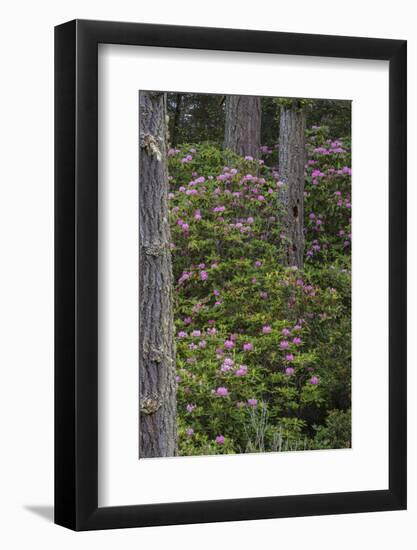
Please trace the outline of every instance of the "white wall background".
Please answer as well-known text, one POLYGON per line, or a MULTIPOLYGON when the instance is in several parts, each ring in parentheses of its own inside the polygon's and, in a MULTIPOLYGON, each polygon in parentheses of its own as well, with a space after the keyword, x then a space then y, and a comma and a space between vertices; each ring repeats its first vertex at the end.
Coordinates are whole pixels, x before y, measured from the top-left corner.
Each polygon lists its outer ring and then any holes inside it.
POLYGON ((280 547, 339 550, 364 547, 369 544, 382 550, 390 548, 411 549, 416 546, 417 496, 417 433, 416 366, 417 295, 415 282, 417 274, 417 218, 414 213, 417 196, 415 181, 415 152, 417 148, 416 102, 417 86, 417 41, 413 3, 406 0, 374 0, 337 3, 333 0, 285 2, 261 0, 257 2, 212 0, 208 4, 183 0, 161 0, 157 3, 126 0, 39 0, 35 2, 16 0, 2 8, 0 37, 2 82, 0 88, 0 229, 1 257, 0 278, 0 516, 0 545, 8 550, 24 548, 66 549, 79 548, 161 548, 182 549, 280 547), (76 534, 51 524, 53 488, 53 26, 76 17, 81 18, 259 29, 296 32, 350 35, 408 39, 409 57, 409 281, 409 511, 401 512, 153 528, 76 534))

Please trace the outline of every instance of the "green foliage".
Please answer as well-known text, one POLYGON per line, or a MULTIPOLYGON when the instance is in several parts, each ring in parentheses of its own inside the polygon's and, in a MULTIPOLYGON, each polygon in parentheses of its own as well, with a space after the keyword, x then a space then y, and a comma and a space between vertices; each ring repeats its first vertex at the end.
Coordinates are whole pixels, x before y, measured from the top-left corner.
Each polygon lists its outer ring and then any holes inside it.
POLYGON ((224 135, 224 96, 212 94, 172 93, 167 93, 167 104, 169 119, 169 125, 170 142, 173 147, 179 143, 209 140, 222 144, 224 135))
POLYGON ((334 410, 329 412, 324 425, 315 427, 316 431, 316 435, 314 439, 314 444, 315 448, 320 449, 351 448, 351 410, 344 411, 334 410))
POLYGON ((316 102, 316 100, 298 98, 273 98, 273 102, 278 108, 293 109, 301 111, 302 110, 307 110, 311 108, 316 102))
MULTIPOLYGON (((225 122, 224 115, 225 95, 207 94, 177 93, 171 92, 166 95, 169 119, 169 127, 170 143, 173 148, 179 144, 208 141, 215 142, 219 147, 223 143, 225 122)), ((262 143, 276 144, 278 140, 278 134, 280 110, 282 106, 302 108, 306 110, 307 122, 308 127, 316 125, 326 125, 329 129, 332 136, 350 136, 351 108, 351 101, 343 100, 329 100, 319 99, 262 97, 262 143)), ((274 154, 266 160, 267 164, 271 159, 276 160, 276 149, 274 154)))
POLYGON ((274 168, 261 161, 240 158, 210 142, 183 145, 169 152, 171 229, 175 301, 179 451, 182 455, 213 454, 346 447, 350 439, 350 421, 346 410, 350 408, 350 315, 351 299, 350 248, 339 235, 340 230, 350 234, 350 210, 346 205, 350 191, 350 155, 349 144, 330 140, 327 128, 317 128, 308 132, 309 163, 306 167, 306 263, 303 271, 284 266, 286 239, 282 222, 284 214, 279 199, 279 178, 274 168), (343 206, 337 206, 336 191, 341 191, 343 206))
POLYGON ((329 100, 324 99, 320 100, 314 100, 313 108, 308 111, 307 116, 307 124, 309 127, 314 126, 324 126, 328 127, 331 136, 344 136, 350 139, 351 133, 351 108, 352 102, 348 100, 329 100))

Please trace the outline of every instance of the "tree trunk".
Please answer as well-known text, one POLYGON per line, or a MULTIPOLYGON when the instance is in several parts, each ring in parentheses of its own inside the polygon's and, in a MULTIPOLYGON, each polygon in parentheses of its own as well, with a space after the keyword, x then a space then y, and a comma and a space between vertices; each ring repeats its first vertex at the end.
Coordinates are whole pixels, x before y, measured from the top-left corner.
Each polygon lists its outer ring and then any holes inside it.
POLYGON ((239 155, 244 156, 249 155, 255 158, 259 158, 260 148, 261 120, 261 97, 249 96, 230 95, 226 97, 225 114, 225 132, 224 147, 233 151, 239 155))
POLYGON ((279 173, 280 179, 285 185, 281 188, 280 199, 285 209, 285 221, 286 235, 289 241, 287 255, 288 265, 303 268, 304 254, 304 176, 305 154, 305 112, 300 108, 294 106, 290 108, 281 106, 279 137, 279 173))
POLYGON ((167 124, 166 94, 155 92, 141 92, 139 101, 140 105, 140 147, 139 220, 139 282, 140 320, 139 324, 140 410, 140 457, 155 457, 172 456, 176 454, 176 401, 175 356, 173 318, 173 283, 170 246, 170 232, 168 214, 168 183, 166 142, 167 124))
POLYGON ((177 128, 179 123, 181 111, 182 95, 180 94, 176 94, 176 102, 174 114, 173 118, 172 129, 170 138, 170 142, 172 147, 175 147, 176 143, 177 132, 177 128))

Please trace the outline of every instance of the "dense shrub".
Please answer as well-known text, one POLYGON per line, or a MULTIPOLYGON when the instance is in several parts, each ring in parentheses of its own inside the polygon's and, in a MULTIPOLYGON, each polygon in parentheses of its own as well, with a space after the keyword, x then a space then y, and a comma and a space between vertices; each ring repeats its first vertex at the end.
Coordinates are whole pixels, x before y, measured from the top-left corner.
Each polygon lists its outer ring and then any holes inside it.
POLYGON ((347 141, 330 139, 326 127, 313 127, 308 133, 308 155, 305 190, 305 269, 284 266, 286 238, 282 224, 283 214, 279 199, 280 181, 273 160, 276 148, 263 145, 264 161, 241 158, 210 143, 185 144, 169 152, 172 251, 175 286, 175 308, 179 453, 184 455, 349 447, 350 441, 350 401, 351 321, 350 146, 347 141))

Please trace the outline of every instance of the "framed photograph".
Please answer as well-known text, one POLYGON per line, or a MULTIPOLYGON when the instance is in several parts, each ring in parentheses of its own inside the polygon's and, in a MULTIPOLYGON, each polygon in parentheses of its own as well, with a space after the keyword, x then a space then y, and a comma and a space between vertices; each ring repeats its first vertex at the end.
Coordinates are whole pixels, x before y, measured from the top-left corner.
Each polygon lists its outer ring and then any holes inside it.
POLYGON ((55 27, 55 523, 76 530, 86 530, 406 509, 406 41, 395 40, 77 20, 55 27))

